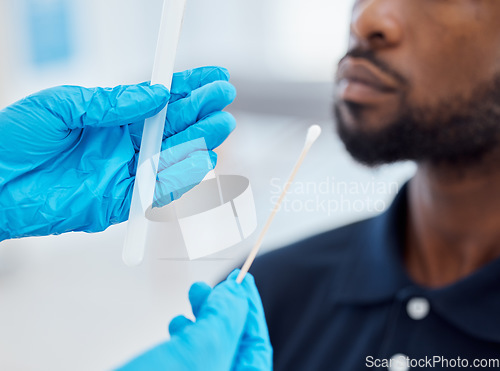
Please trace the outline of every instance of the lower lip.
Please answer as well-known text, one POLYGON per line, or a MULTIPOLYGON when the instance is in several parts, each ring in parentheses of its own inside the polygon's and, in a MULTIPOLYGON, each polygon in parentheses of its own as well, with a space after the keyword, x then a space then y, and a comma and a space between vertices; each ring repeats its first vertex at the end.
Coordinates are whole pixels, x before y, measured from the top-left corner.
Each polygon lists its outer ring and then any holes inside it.
POLYGON ((339 81, 339 94, 340 98, 344 101, 349 101, 354 103, 367 104, 375 104, 385 100, 393 96, 395 92, 391 91, 382 90, 373 86, 361 82, 345 80, 339 81))

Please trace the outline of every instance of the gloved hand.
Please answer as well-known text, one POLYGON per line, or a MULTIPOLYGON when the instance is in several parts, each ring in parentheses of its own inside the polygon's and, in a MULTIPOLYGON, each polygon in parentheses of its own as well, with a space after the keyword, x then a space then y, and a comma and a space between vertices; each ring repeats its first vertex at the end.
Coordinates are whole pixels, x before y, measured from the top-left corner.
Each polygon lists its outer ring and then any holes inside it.
POLYGON ((206 67, 174 74, 171 94, 164 86, 144 84, 117 87, 112 89, 63 86, 46 90, 30 96, 0 111, 0 239, 58 234, 70 231, 99 232, 110 226, 127 220, 129 212, 138 156, 145 119, 159 113, 169 101, 169 105, 162 146, 167 154, 173 146, 204 137, 212 164, 207 164, 207 151, 200 148, 193 148, 174 159, 161 157, 156 189, 170 196, 164 203, 177 198, 192 185, 200 182, 216 163, 216 155, 212 150, 220 145, 235 127, 234 117, 221 110, 233 101, 236 95, 234 87, 228 83, 229 75, 224 68, 206 67))
POLYGON ((248 273, 241 285, 235 282, 239 270, 235 270, 224 282, 212 289, 204 283, 196 283, 191 288, 189 296, 196 322, 194 323, 182 316, 174 318, 169 326, 171 340, 156 347, 119 369, 118 371, 154 371, 158 370, 181 371, 241 371, 245 370, 262 371, 272 370, 272 348, 270 342, 262 304, 252 276, 248 273))

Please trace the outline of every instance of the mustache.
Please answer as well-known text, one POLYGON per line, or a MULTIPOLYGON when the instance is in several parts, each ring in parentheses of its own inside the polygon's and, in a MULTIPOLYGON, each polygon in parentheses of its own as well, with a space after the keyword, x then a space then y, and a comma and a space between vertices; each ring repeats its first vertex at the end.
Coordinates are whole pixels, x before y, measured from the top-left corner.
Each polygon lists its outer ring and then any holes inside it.
POLYGON ((366 49, 360 48, 354 48, 347 52, 347 54, 339 61, 339 65, 344 59, 351 58, 363 59, 371 63, 385 73, 395 79, 403 86, 409 86, 408 80, 389 65, 385 62, 378 59, 373 50, 366 49))

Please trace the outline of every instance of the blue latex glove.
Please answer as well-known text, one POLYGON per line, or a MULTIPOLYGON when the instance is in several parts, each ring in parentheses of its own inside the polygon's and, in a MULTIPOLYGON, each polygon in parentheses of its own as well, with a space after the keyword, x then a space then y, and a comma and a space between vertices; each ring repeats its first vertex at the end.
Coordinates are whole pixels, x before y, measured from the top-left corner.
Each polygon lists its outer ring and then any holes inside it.
POLYGON ((146 83, 109 89, 65 86, 49 89, 30 96, 0 111, 0 239, 57 234, 72 231, 99 232, 110 226, 127 220, 137 165, 138 155, 145 119, 161 111, 169 100, 169 106, 162 147, 166 154, 172 146, 199 138, 205 138, 212 164, 207 164, 207 149, 194 148, 173 158, 161 157, 157 184, 156 207, 177 198, 192 185, 200 182, 216 161, 216 155, 212 150, 221 144, 235 127, 234 117, 221 110, 233 101, 236 95, 234 87, 228 83, 229 75, 224 68, 206 67, 174 74, 171 94, 161 85, 150 86, 146 83))
POLYGON ((171 340, 156 347, 119 369, 119 371, 154 371, 158 370, 181 371, 241 371, 245 370, 262 371, 272 370, 272 348, 270 342, 262 304, 253 278, 249 273, 241 285, 235 282, 239 270, 232 272, 227 279, 212 290, 207 284, 197 283, 192 286, 189 295, 192 309, 196 319, 195 323, 182 316, 174 318, 169 327, 171 340))

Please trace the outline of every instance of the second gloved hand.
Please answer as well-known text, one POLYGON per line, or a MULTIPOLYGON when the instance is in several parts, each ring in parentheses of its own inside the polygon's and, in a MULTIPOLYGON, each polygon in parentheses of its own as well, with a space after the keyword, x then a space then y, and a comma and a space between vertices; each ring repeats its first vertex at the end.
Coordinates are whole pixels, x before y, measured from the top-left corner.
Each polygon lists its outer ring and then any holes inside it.
POLYGON ((119 369, 119 371, 152 371, 156 370, 187 371, 272 371, 272 350, 261 300, 252 276, 248 274, 241 285, 236 282, 238 270, 232 273, 227 279, 212 290, 207 284, 197 283, 192 286, 189 295, 196 323, 182 316, 174 318, 170 325, 171 340, 156 347, 119 369))
POLYGON ((162 148, 168 156, 171 148, 202 137, 207 147, 187 146, 188 150, 176 151, 173 156, 161 158, 157 184, 156 207, 180 197, 185 191, 200 181, 215 164, 217 155, 212 151, 221 144, 235 127, 234 117, 222 110, 235 99, 235 88, 228 82, 229 76, 226 70, 216 67, 206 67, 174 74, 171 93, 161 85, 150 86, 146 83, 109 89, 66 86, 49 89, 30 96, 0 111, 0 239, 57 234, 72 231, 99 232, 110 226, 127 220, 145 119, 159 113, 169 101, 162 148))

